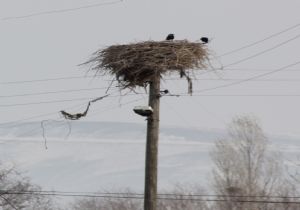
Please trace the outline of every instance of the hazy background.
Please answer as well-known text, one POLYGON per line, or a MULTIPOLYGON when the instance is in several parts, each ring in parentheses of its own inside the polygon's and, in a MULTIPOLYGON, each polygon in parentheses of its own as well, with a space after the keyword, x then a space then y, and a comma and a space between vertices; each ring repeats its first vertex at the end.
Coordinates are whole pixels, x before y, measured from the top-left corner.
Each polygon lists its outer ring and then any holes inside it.
MULTIPOLYGON (((226 125, 234 116, 247 114, 258 117, 272 144, 271 150, 282 152, 284 157, 284 167, 295 168, 300 146, 300 111, 300 65, 291 65, 300 61, 300 21, 299 14, 300 2, 295 0, 280 1, 262 0, 212 0, 208 1, 196 0, 125 0, 121 1, 87 0, 0 0, 0 7, 0 160, 7 164, 15 164, 18 168, 46 190, 80 191, 110 190, 115 191, 128 187, 143 193, 145 140, 146 120, 132 112, 134 106, 147 104, 148 98, 143 89, 136 90, 142 94, 137 95, 124 91, 120 93, 114 84, 109 91, 110 96, 91 105, 88 115, 78 122, 70 124, 72 133, 69 133, 69 124, 60 117, 59 110, 65 110, 70 113, 83 112, 91 98, 103 97, 112 77, 93 77, 96 72, 88 72, 88 66, 77 66, 89 59, 96 50, 115 44, 125 44, 148 40, 164 40, 168 33, 174 33, 177 40, 186 39, 197 42, 203 35, 212 39, 208 46, 211 53, 211 63, 215 70, 201 69, 195 73, 193 96, 170 97, 166 96, 161 98, 161 122, 159 157, 159 190, 169 189, 180 183, 186 185, 196 183, 203 186, 208 186, 212 163, 208 155, 214 145, 214 140, 222 138, 225 134, 226 125), (256 79, 246 80, 286 66, 290 67, 276 73, 256 79), (45 137, 49 150, 45 150, 45 137), (232 51, 252 45, 244 49, 232 51)), ((167 75, 162 82, 162 90, 167 89, 173 94, 186 94, 188 87, 185 79, 179 80, 179 75, 167 75)))
MULTIPOLYGON (((286 29, 299 23, 299 12, 300 2, 295 0, 284 1, 258 0, 247 1, 235 0, 214 0, 210 1, 194 0, 183 1, 177 0, 125 0, 118 3, 60 13, 54 13, 23 18, 17 17, 43 12, 74 8, 102 3, 107 3, 111 1, 81 0, 28 0, 24 1, 2 0, 0 4, 0 62, 1 78, 0 101, 1 123, 18 122, 22 119, 26 121, 38 121, 52 119, 59 119, 58 111, 65 109, 70 112, 83 111, 88 100, 76 100, 102 96, 110 82, 103 80, 108 78, 83 78, 87 73, 88 67, 81 67, 77 65, 90 58, 91 54, 98 49, 106 46, 148 40, 163 40, 168 33, 174 33, 176 38, 197 41, 202 35, 212 38, 209 47, 216 59, 211 62, 215 68, 219 68, 221 63, 225 66, 224 70, 204 74, 196 73, 198 80, 194 82, 195 97, 163 97, 161 101, 161 124, 205 128, 225 128, 225 123, 229 122, 233 116, 246 113, 256 115, 261 121, 264 129, 269 133, 279 133, 299 136, 300 78, 300 65, 296 65, 278 73, 259 78, 264 81, 248 81, 240 84, 199 93, 197 91, 230 83, 234 81, 223 81, 219 79, 244 79, 300 61, 299 52, 300 39, 296 36, 300 34, 300 26, 244 50, 217 58, 218 56, 262 39, 286 29), (275 49, 235 65, 227 65, 264 51, 295 37, 295 39, 275 49), (100 88, 94 90, 52 94, 13 96, 36 93, 91 88, 100 88), (82 76, 82 78, 8 84, 8 82, 82 76), (65 99, 73 101, 55 103, 40 103, 65 99), (39 104, 21 105, 34 102, 39 104), (36 117, 36 116, 52 113, 46 116, 36 117)), ((147 104, 147 95, 128 96, 120 97, 117 89, 111 89, 115 96, 93 104, 90 111, 84 121, 115 121, 144 123, 144 119, 132 113, 133 106, 147 104)), ((162 86, 174 94, 187 92, 187 84, 185 80, 165 80, 162 86)), ((179 78, 174 74, 171 78, 179 78)))

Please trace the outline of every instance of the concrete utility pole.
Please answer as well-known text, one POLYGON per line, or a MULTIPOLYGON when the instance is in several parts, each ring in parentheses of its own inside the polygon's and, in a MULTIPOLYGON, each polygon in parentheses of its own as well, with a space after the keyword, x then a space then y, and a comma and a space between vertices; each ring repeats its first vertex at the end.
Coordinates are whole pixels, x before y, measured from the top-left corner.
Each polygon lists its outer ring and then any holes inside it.
MULTIPOLYGON (((156 210, 157 206, 157 179, 158 157, 159 118, 159 103, 161 94, 160 87, 160 77, 172 72, 177 73, 182 77, 185 77, 188 82, 189 93, 192 94, 192 82, 186 71, 206 68, 206 63, 209 59, 209 54, 204 43, 194 42, 190 42, 186 40, 173 40, 175 35, 169 34, 167 40, 159 41, 146 41, 124 45, 113 45, 97 51, 91 59, 83 64, 91 64, 90 68, 97 71, 114 76, 117 80, 118 86, 122 89, 128 89, 132 90, 137 87, 145 87, 145 84, 150 83, 149 98, 149 106, 138 106, 133 109, 134 112, 144 117, 147 117, 147 138, 146 147, 145 170, 144 210, 156 210)), ((201 41, 207 42, 207 38, 201 41)), ((167 94, 168 90, 163 93, 167 94)))
POLYGON ((157 176, 158 154, 158 150, 159 128, 159 114, 160 92, 160 74, 157 73, 153 78, 150 83, 149 98, 149 106, 153 108, 153 113, 148 117, 147 128, 146 151, 145 166, 146 164, 145 171, 145 181, 144 204, 144 210, 156 210, 157 198, 157 176))

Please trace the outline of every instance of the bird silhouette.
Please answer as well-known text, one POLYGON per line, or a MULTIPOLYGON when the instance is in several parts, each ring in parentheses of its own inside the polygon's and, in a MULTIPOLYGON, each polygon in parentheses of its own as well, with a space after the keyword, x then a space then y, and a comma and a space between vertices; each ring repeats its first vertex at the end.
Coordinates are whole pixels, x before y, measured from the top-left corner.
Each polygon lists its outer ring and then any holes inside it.
POLYGON ((174 40, 175 37, 174 34, 168 34, 168 37, 167 35, 166 40, 174 40))
POLYGON ((210 40, 206 37, 201 37, 201 39, 199 40, 201 40, 203 44, 207 44, 209 41, 210 40))

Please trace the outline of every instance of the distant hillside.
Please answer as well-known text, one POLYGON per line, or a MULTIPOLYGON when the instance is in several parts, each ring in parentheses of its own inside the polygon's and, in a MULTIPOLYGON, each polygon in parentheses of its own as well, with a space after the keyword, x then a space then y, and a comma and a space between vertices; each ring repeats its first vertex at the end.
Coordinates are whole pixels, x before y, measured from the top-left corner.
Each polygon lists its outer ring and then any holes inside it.
MULTIPOLYGON (((65 122, 47 121, 43 122, 44 133, 47 138, 60 138, 64 139, 67 135, 69 139, 82 137, 96 139, 132 139, 144 139, 143 135, 146 131, 146 124, 111 122, 87 122, 73 121, 69 123, 65 122), (68 133, 70 128, 70 134, 68 133)), ((224 132, 216 130, 203 130, 194 128, 174 127, 161 126, 160 133, 162 139, 167 136, 176 139, 182 139, 194 141, 195 140, 214 140, 224 135, 224 132)), ((24 123, 11 128, 0 127, 0 137, 35 138, 39 138, 43 136, 43 130, 40 122, 33 122, 29 123, 24 123)))
MULTIPOLYGON (((76 191, 85 191, 108 190, 117 191, 118 189, 129 188, 142 192, 144 183, 144 158, 146 123, 142 124, 109 122, 72 122, 70 135, 66 138, 69 131, 68 124, 48 121, 44 125, 44 134, 47 140, 47 151, 40 122, 25 123, 15 128, 0 128, 0 159, 6 163, 13 162, 30 176, 34 182, 49 190, 76 191)), ((176 184, 190 184, 209 185, 209 175, 212 165, 209 154, 214 145, 214 141, 225 136, 225 132, 218 130, 210 130, 191 128, 161 126, 159 153, 159 177, 158 182, 160 190, 171 188, 176 184)), ((270 140, 273 144, 273 150, 282 151, 287 158, 294 158, 300 152, 300 142, 298 138, 270 136, 270 140)))

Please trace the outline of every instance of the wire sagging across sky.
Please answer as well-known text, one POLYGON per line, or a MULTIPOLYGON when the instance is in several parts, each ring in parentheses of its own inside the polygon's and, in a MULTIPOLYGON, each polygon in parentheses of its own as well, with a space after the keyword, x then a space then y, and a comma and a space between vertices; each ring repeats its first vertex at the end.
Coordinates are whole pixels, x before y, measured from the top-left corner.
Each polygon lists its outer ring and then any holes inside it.
POLYGON ((244 79, 227 84, 222 85, 210 88, 208 88, 197 91, 197 93, 213 90, 218 89, 235 85, 243 83, 249 81, 253 80, 269 75, 279 72, 296 65, 300 64, 300 61, 297 61, 297 62, 290 64, 275 70, 260 74, 259 74, 255 76, 244 79))
POLYGON ((4 21, 16 19, 20 19, 33 17, 38 16, 54 14, 61 13, 71 12, 80 10, 85 9, 86 9, 103 6, 106 5, 111 5, 120 3, 124 0, 117 0, 115 1, 104 2, 100 3, 87 5, 76 7, 64 9, 49 10, 47 11, 33 13, 24 15, 7 17, 2 18, 2 21, 4 21))
POLYGON ((230 51, 222 54, 217 57, 223 57, 234 53, 242 50, 256 45, 268 40, 284 33, 294 29, 300 26, 300 23, 298 23, 292 26, 275 33, 268 36, 262 39, 246 45, 230 51))
MULTIPOLYGON (((197 195, 190 194, 186 195, 182 194, 158 194, 157 199, 161 200, 186 201, 209 202, 229 202, 227 201, 238 203, 258 203, 265 204, 269 203, 276 204, 300 204, 299 197, 295 196, 268 196, 234 195, 212 195, 207 194, 197 195), (235 198, 234 200, 230 198, 235 198)), ((1 190, 3 195, 7 194, 10 195, 21 195, 44 196, 71 197, 99 198, 120 199, 138 199, 144 200, 144 194, 128 193, 95 193, 73 192, 51 191, 5 191, 1 190)))
POLYGON ((266 53, 282 46, 286 44, 299 38, 300 38, 300 34, 296 35, 296 36, 291 38, 272 47, 266 49, 262 51, 247 57, 242 59, 226 65, 224 65, 224 68, 234 65, 238 64, 251 59, 266 53))

